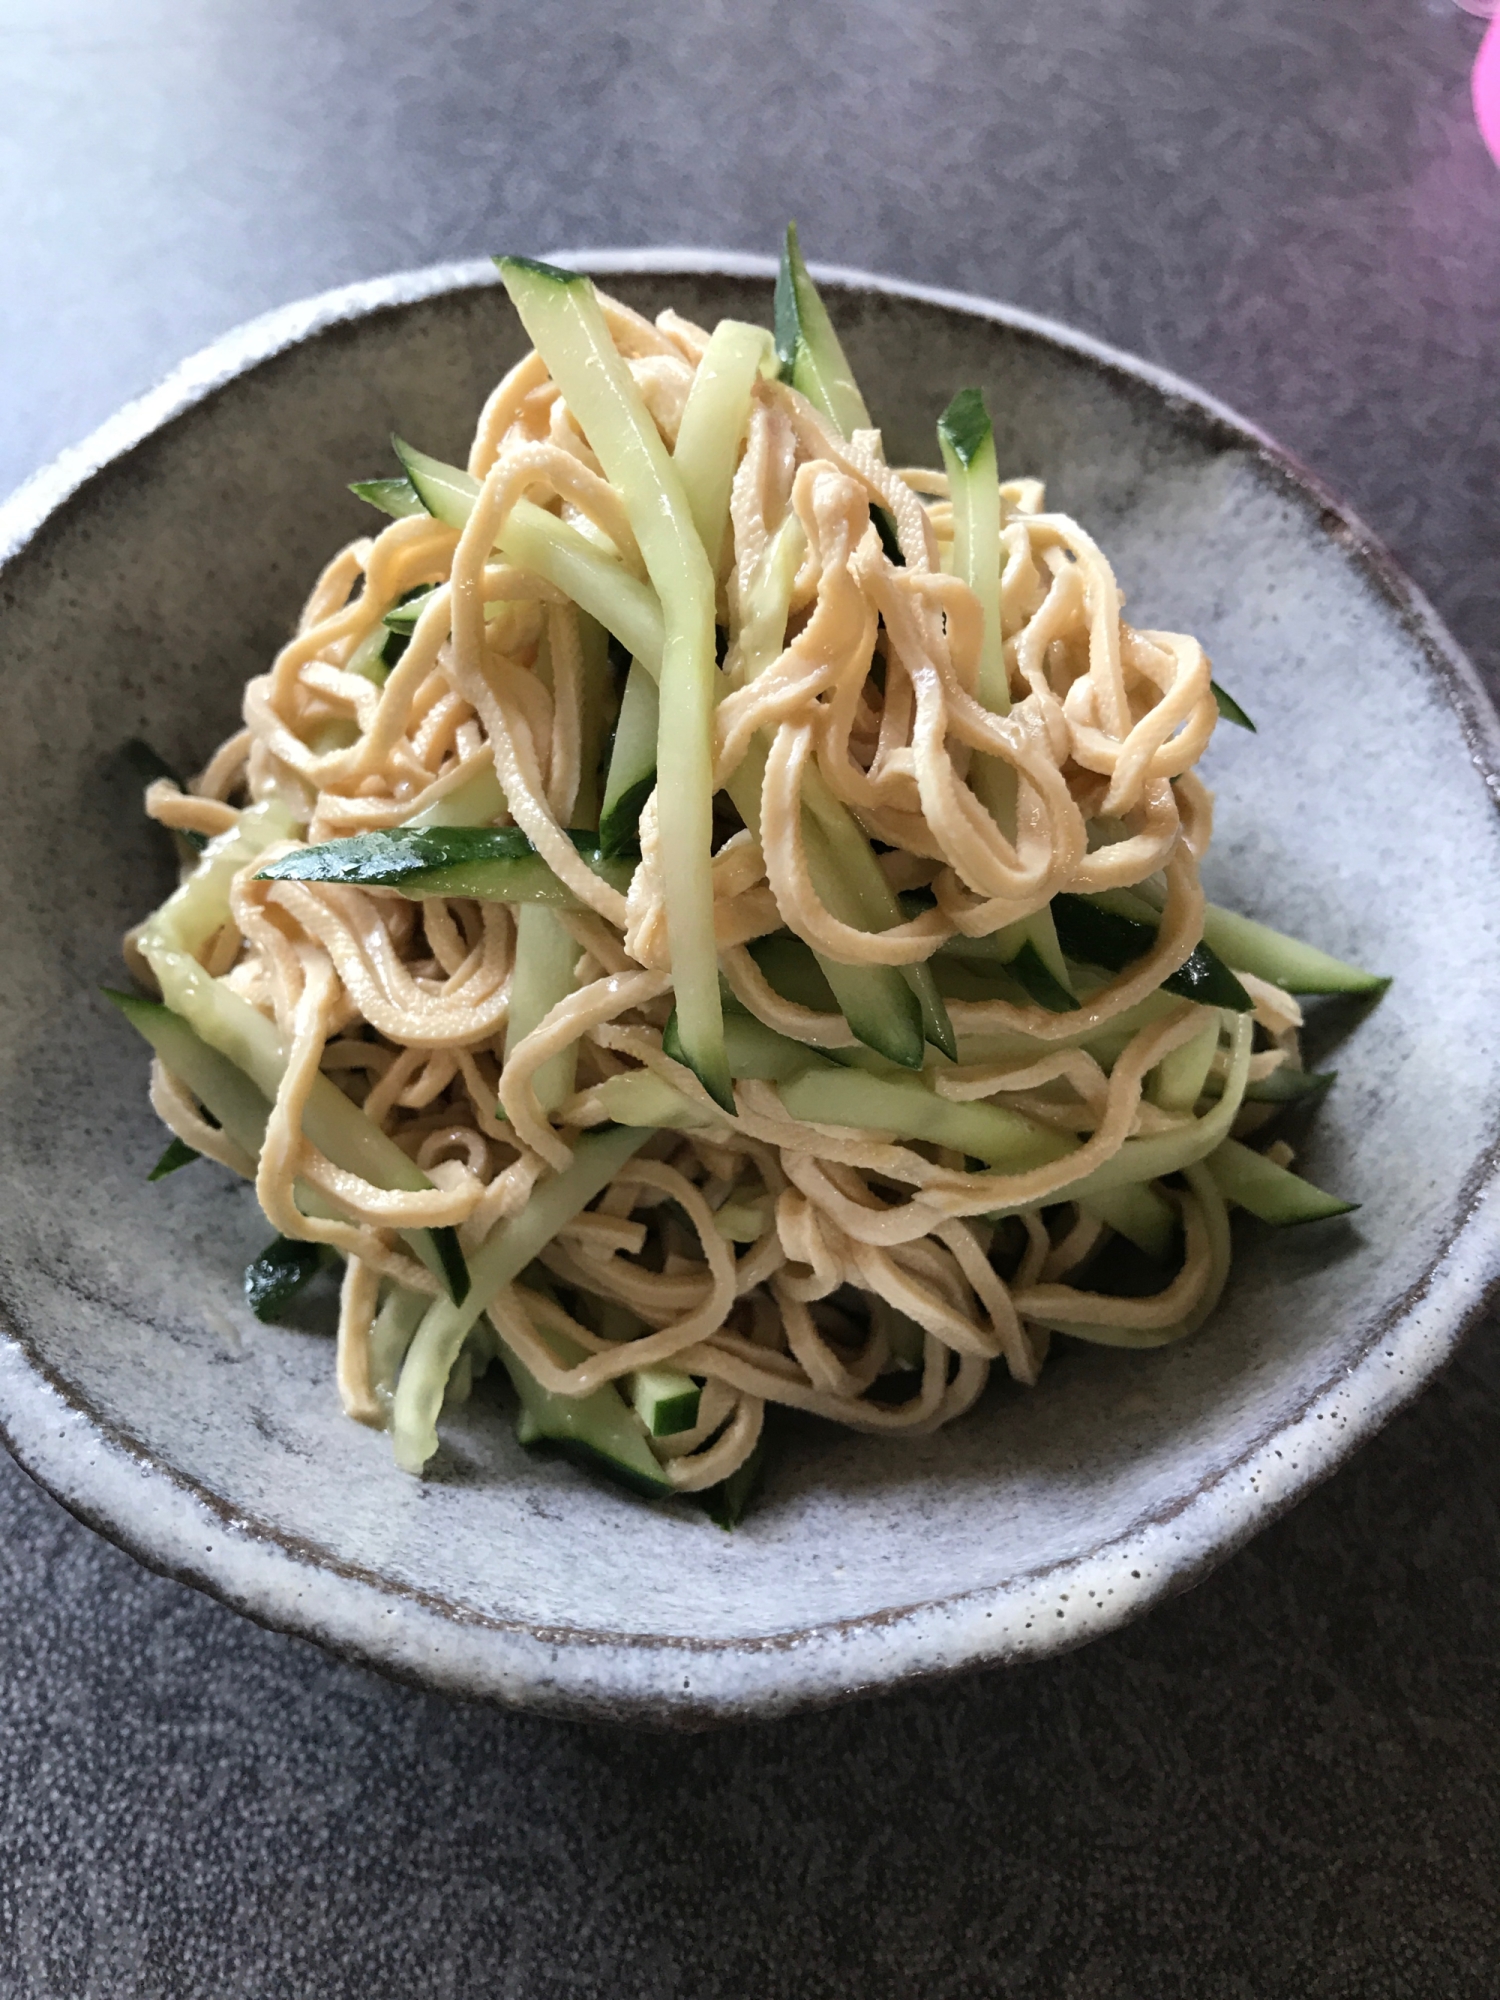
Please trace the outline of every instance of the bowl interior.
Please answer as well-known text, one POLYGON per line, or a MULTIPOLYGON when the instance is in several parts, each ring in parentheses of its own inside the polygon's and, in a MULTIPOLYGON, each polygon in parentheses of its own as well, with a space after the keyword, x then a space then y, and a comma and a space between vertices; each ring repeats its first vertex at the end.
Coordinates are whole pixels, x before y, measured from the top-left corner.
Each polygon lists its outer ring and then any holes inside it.
MULTIPOLYGON (((240 1300, 240 1270, 269 1234, 249 1191, 206 1164, 149 1186, 162 1134, 147 1106, 145 1052, 96 992, 119 978, 118 935, 168 888, 166 844, 144 821, 120 745, 137 734, 189 769, 235 724, 242 683, 274 654, 325 554, 372 521, 344 483, 389 470, 388 433, 461 458, 481 399, 521 346, 504 294, 477 284, 339 323, 235 379, 90 480, 10 565, 5 578, 0 804, 7 913, 0 1028, 10 1099, 0 1141, 5 1210, 0 1295, 20 1352, 66 1391, 92 1433, 123 1440, 140 1467, 140 1509, 164 1474, 300 1566, 302 1596, 247 1607, 317 1634, 319 1574, 350 1581, 370 1599, 362 1652, 388 1658, 412 1606, 473 1630, 533 1630, 569 1659, 577 1702, 610 1705, 622 1640, 688 1642, 696 1687, 713 1703, 714 1657, 759 1648, 760 1706, 798 1699, 798 1634, 880 1627, 911 1606, 1059 1578, 1057 1599, 994 1637, 990 1653, 1060 1644, 1079 1627, 1067 1567, 1237 1481, 1246 1457, 1363 1361, 1421 1287, 1486 1173, 1497 1122, 1500 851, 1493 808, 1430 645, 1312 498, 1239 432, 1125 371, 1031 331, 912 297, 846 292, 833 305, 894 463, 933 462, 935 415, 962 384, 986 389, 1006 467, 1039 475, 1112 557, 1135 623, 1197 632, 1260 732, 1218 731, 1204 767, 1219 799, 1210 893, 1398 978, 1379 1008, 1314 1007, 1313 1052, 1338 1040, 1339 1082, 1307 1136, 1306 1170, 1363 1205, 1351 1222, 1279 1234, 1242 1222, 1229 1297, 1206 1331, 1183 1346, 1141 1355, 1066 1347, 1030 1394, 996 1385, 975 1413, 937 1437, 895 1444, 791 1425, 756 1512, 727 1536, 686 1503, 650 1508, 516 1447, 505 1414, 484 1395, 448 1425, 440 1460, 420 1484, 397 1472, 386 1441, 343 1420, 334 1391, 327 1300, 301 1330, 260 1326, 240 1300)), ((770 286, 758 277, 622 273, 609 281, 633 305, 769 320, 770 286)), ((102 1524, 146 1544, 130 1522, 116 1499, 102 1524)), ((214 1550, 178 1565, 213 1586, 214 1550)))

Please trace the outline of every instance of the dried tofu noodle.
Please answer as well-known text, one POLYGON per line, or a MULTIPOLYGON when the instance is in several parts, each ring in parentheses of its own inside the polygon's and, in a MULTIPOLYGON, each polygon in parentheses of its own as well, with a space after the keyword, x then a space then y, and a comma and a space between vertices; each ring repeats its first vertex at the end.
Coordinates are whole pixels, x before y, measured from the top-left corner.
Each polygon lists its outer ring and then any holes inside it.
MULTIPOLYGON (((1035 1382, 1054 1332, 1144 1346, 1190 1332, 1218 1299, 1228 1265, 1223 1201, 1202 1169, 1207 1117, 1152 1101, 1149 1077, 1215 1022, 1206 1057, 1232 1114, 1250 1063, 1249 1023, 1159 993, 1200 940, 1211 799, 1192 772, 1216 723, 1207 658, 1192 637, 1128 627, 1106 556, 1028 480, 1002 487, 1004 714, 977 698, 981 629, 974 594, 945 568, 954 527, 945 477, 887 467, 875 432, 843 439, 785 382, 755 381, 716 586, 727 638, 714 739, 715 786, 758 796, 758 826, 724 809, 713 867, 715 930, 726 987, 749 1016, 816 1053, 858 1049, 843 1014, 779 990, 749 946, 784 930, 836 965, 909 968, 1046 911, 1053 898, 1145 885, 1162 911, 1154 945, 1116 977, 1079 984, 1077 1010, 1052 1012, 999 975, 987 994, 949 996, 959 1062, 929 1056, 930 1095, 954 1112, 985 1106, 1055 1147, 989 1166, 947 1143, 795 1113, 792 1087, 743 1077, 730 1117, 670 1053, 671 957, 663 885, 673 866, 648 799, 629 891, 601 878, 566 833, 600 779, 589 765, 584 618, 559 588, 494 552, 521 500, 573 523, 639 580, 645 574, 626 510, 535 352, 500 383, 481 416, 468 466, 480 489, 462 533, 425 514, 396 520, 332 558, 273 667, 246 687, 244 723, 187 793, 158 782, 147 807, 169 826, 218 835, 255 801, 283 800, 308 844, 402 825, 497 773, 504 809, 574 899, 553 919, 572 964, 572 989, 516 1034, 518 910, 500 901, 262 878, 275 847, 243 869, 204 964, 277 1026, 289 1059, 256 1174, 257 1193, 280 1231, 332 1243, 346 1258, 337 1381, 352 1416, 386 1422, 403 1340, 436 1282, 401 1246, 400 1229, 452 1225, 470 1254, 570 1165, 581 1134, 606 1122, 621 1079, 653 1077, 676 1112, 488 1306, 492 1326, 462 1348, 464 1380, 498 1338, 544 1390, 575 1399, 657 1364, 705 1383, 697 1425, 657 1447, 665 1483, 691 1491, 725 1478, 753 1448, 766 1404, 790 1405, 862 1431, 928 1433, 969 1409, 997 1361, 1017 1382, 1035 1382), (302 1135, 302 1110, 318 1074, 331 1078, 429 1177, 427 1192, 390 1192, 332 1164, 302 1135), (1154 1209, 1181 1230, 1176 1274, 1143 1297, 1084 1287, 1109 1227, 1108 1193, 1155 1180, 1154 1209), (858 925, 821 890, 815 846, 832 801, 878 843, 889 886, 917 895, 887 929, 858 925), (368 672, 392 605, 425 589, 407 647, 387 674, 368 672), (1014 813, 1004 826, 974 788, 981 765, 1005 773, 1014 813), (767 634, 768 577, 779 561, 784 589, 767 634), (299 1182, 328 1199, 321 1221, 295 1195, 299 1182)), ((667 447, 673 444, 709 335, 669 312, 652 323, 603 300, 611 334, 667 447)), ((249 1164, 160 1066, 153 1101, 174 1132, 242 1170, 249 1164)), ((1258 985, 1257 1003, 1274 1035, 1295 1030, 1295 1004, 1258 985)))

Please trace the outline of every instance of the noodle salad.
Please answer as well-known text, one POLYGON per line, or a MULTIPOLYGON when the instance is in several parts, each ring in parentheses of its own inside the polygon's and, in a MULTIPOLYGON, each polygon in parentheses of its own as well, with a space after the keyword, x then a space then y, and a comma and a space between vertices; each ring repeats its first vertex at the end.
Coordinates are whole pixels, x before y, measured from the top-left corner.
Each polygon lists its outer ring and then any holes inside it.
POLYGON ((638 315, 575 273, 513 257, 497 261, 532 348, 488 397, 463 469, 396 441, 402 474, 354 487, 387 521, 327 563, 288 645, 244 693, 244 724, 187 787, 155 765, 145 807, 184 847, 181 887, 126 939, 140 995, 111 996, 154 1047, 150 1101, 173 1135, 157 1177, 201 1154, 249 1178, 278 1238, 245 1276, 250 1305, 268 1318, 324 1263, 342 1264, 336 1386, 349 1416, 390 1433, 399 1465, 418 1474, 438 1449, 438 1422, 495 1363, 511 1378, 523 1442, 550 1442, 648 1494, 697 1493, 728 1523, 754 1483, 767 1406, 788 1406, 864 1432, 928 1434, 970 1409, 994 1365, 1032 1385, 1055 1337, 1150 1348, 1193 1334, 1223 1293, 1235 1204, 1272 1223, 1310 1222, 1348 1209, 1291 1171, 1289 1147, 1244 1144, 1284 1104, 1315 1099, 1329 1081, 1302 1068, 1297 993, 1375 993, 1385 982, 1204 900, 1213 800, 1194 769, 1221 718, 1251 728, 1192 636, 1131 628, 1105 554, 1029 477, 1003 478, 983 395, 960 387, 937 426, 943 470, 892 467, 790 228, 769 330, 638 315))

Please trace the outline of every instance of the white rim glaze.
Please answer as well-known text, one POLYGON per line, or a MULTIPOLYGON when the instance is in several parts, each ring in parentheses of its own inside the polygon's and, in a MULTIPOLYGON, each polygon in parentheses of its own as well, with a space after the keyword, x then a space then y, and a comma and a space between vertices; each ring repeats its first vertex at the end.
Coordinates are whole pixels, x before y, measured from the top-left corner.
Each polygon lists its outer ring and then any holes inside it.
MULTIPOLYGON (((102 1427, 8 1330, 0 1334, 0 1427, 19 1463, 69 1510, 153 1568, 203 1589, 258 1621, 432 1687, 560 1713, 686 1724, 772 1715, 938 1673, 1053 1654, 1114 1629, 1223 1559, 1332 1470, 1443 1366, 1500 1274, 1500 1221, 1494 1151, 1478 1163, 1446 1246, 1419 1284, 1393 1306, 1354 1365, 1341 1365, 1290 1420, 1278 1423, 1188 1496, 1138 1522, 1093 1554, 1019 1575, 1005 1584, 764 1639, 716 1643, 591 1633, 476 1618, 270 1533, 102 1427)), ((957 293, 819 265, 820 278, 960 310, 1033 335, 1157 391, 1180 411, 1221 427, 1263 457, 1395 609, 1460 717, 1471 753, 1493 795, 1500 795, 1500 724, 1474 671, 1425 600, 1364 527, 1260 431, 1180 378, 1044 318, 957 293)), ((87 480, 235 377, 336 323, 497 280, 488 259, 439 266, 350 286, 268 313, 214 342, 27 482, 0 509, 0 562, 8 561, 87 480)), ((555 253, 555 261, 599 272, 774 276, 774 260, 745 254, 668 249, 555 253)))

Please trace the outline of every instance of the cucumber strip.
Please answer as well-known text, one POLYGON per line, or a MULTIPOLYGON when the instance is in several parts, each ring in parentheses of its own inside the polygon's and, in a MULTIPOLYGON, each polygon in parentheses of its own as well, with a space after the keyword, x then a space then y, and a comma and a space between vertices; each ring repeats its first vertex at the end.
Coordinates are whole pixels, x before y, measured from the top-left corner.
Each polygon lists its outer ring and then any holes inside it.
POLYGON ((1176 1243, 1179 1224, 1176 1210, 1155 1188, 1145 1183, 1131 1183, 1101 1191, 1078 1203, 1084 1212, 1093 1215, 1157 1261, 1168 1262, 1176 1243))
POLYGON ((440 1299, 430 1306, 411 1343, 394 1396, 392 1419, 393 1443, 398 1464, 416 1474, 437 1449, 436 1423, 448 1378, 468 1333, 497 1291, 512 1281, 564 1225, 592 1201, 650 1136, 648 1131, 615 1126, 579 1137, 571 1164, 565 1171, 539 1183, 523 1211, 497 1225, 469 1259, 470 1289, 463 1302, 440 1299))
POLYGON ((1009 963, 1009 969, 1033 1001, 1052 1012, 1079 1011, 1081 1004, 1068 987, 1061 983, 1044 960, 1033 939, 1029 934, 1009 963))
POLYGON ((772 343, 764 328, 727 319, 718 322, 698 367, 682 414, 673 457, 702 545, 716 574, 720 568, 728 525, 732 482, 749 417, 753 387, 769 357, 772 343))
POLYGON ((350 492, 393 518, 398 519, 412 517, 431 510, 426 508, 411 479, 387 477, 351 483, 349 487, 350 492))
MULTIPOLYGON (((403 592, 393 607, 384 614, 381 623, 391 636, 384 647, 384 661, 389 668, 397 663, 429 602, 438 590, 447 587, 442 584, 414 586, 403 592)), ((485 604, 484 610, 486 619, 497 617, 506 607, 503 600, 485 604)))
MULTIPOLYGON (((536 1028, 556 1004, 572 992, 579 947, 551 910, 541 903, 529 903, 517 909, 515 954, 510 985, 510 1005, 504 1045, 506 1063, 521 1040, 536 1028)), ((544 1114, 549 1114, 573 1092, 576 1069, 577 1044, 560 1051, 534 1072, 531 1083, 544 1114)))
MULTIPOLYGON (((895 973, 896 967, 847 967, 818 957, 801 938, 790 932, 777 932, 752 941, 747 947, 767 981, 782 998, 821 1013, 842 1013, 853 1031, 866 1046, 861 1050, 845 1048, 816 1052, 832 1061, 848 1065, 867 1055, 872 1063, 889 1062, 907 1070, 923 1066, 922 1044, 915 1030, 913 995, 904 980, 878 980, 871 975, 895 973)), ((860 912, 850 910, 851 919, 857 921, 860 912)))
POLYGON ((609 653, 610 637, 603 625, 583 611, 578 613, 581 660, 580 712, 580 775, 572 816, 579 827, 597 828, 600 820, 604 758, 616 705, 609 653))
POLYGON ((757 1242, 770 1226, 771 1204, 768 1198, 763 1202, 729 1200, 725 1202, 714 1214, 715 1227, 719 1234, 731 1243, 750 1244, 757 1242))
POLYGON ((957 393, 938 421, 939 442, 949 478, 953 510, 953 572, 976 594, 982 614, 983 628, 976 695, 984 707, 994 713, 1008 714, 1011 702, 1004 659, 1000 591, 1001 561, 1001 506, 995 445, 991 421, 981 392, 970 387, 957 393))
POLYGON ((797 572, 806 548, 805 532, 795 514, 788 514, 776 531, 758 566, 748 600, 740 605, 741 621, 737 635, 739 685, 747 684, 773 664, 784 650, 790 603, 797 572))
MULTIPOLYGON (((1072 960, 1118 972, 1147 954, 1155 942, 1156 930, 1151 924, 1111 908, 1097 897, 1061 894, 1052 898, 1052 913, 1062 950, 1072 960)), ((1223 960, 1206 942, 1198 945, 1183 965, 1161 982, 1161 990, 1210 1006, 1245 1012, 1253 1011, 1253 1002, 1223 960)))
POLYGON ((426 1297, 399 1285, 390 1285, 373 1322, 370 1337, 370 1374, 372 1389, 388 1420, 394 1385, 416 1329, 431 1302, 426 1297))
POLYGON ((248 1077, 225 1056, 202 1040, 182 1018, 159 1002, 105 988, 104 994, 158 1054, 166 1068, 193 1093, 234 1143, 253 1163, 262 1147, 271 1105, 248 1077))
POLYGON ((618 557, 601 549, 576 527, 525 499, 517 501, 501 530, 496 547, 508 561, 545 579, 615 636, 630 654, 659 669, 665 641, 662 609, 655 590, 630 572, 618 557))
MULTIPOLYGON (((665 1497, 672 1489, 650 1447, 641 1419, 628 1407, 614 1384, 606 1384, 586 1397, 566 1398, 542 1387, 501 1339, 497 1350, 520 1400, 516 1437, 525 1446, 547 1443, 588 1469, 601 1472, 646 1498, 665 1497)), ((535 1329, 556 1358, 566 1366, 586 1360, 587 1350, 558 1331, 535 1329)))
MULTIPOLYGON (((822 1053, 772 1029, 735 1005, 725 1004, 725 1044, 731 1072, 736 1080, 749 1079, 779 1082, 822 1059, 822 1053)), ((663 1051, 675 1060, 681 1060, 674 1013, 663 1032, 663 1051)))
POLYGON ((618 1074, 595 1086, 593 1095, 613 1125, 649 1131, 653 1128, 677 1130, 709 1129, 721 1125, 721 1114, 689 1099, 664 1077, 651 1070, 641 1069, 618 1074))
POLYGON ((1220 717, 1233 724, 1257 734, 1256 726, 1246 712, 1228 692, 1216 682, 1211 681, 1210 685, 1220 717))
POLYGON ((796 222, 788 222, 774 296, 775 341, 781 379, 797 389, 847 439, 854 431, 871 429, 870 416, 824 304, 801 258, 796 222))
POLYGON ((245 1299, 255 1317, 264 1322, 274 1322, 280 1313, 326 1264, 322 1245, 278 1235, 266 1249, 245 1268, 244 1279, 245 1299))
POLYGON ((1223 1198, 1243 1207, 1265 1222, 1283 1226, 1321 1220, 1353 1212, 1361 1204, 1349 1202, 1327 1193, 1296 1174, 1233 1139, 1226 1139, 1204 1162, 1223 1198))
POLYGON ((640 1370, 628 1378, 631 1404, 650 1437, 670 1437, 693 1429, 699 1420, 701 1385, 679 1370, 661 1366, 640 1370))
POLYGON ((345 665, 345 672, 364 678, 377 687, 382 687, 388 677, 391 663, 386 657, 386 650, 395 637, 382 625, 375 626, 357 645, 345 665))
POLYGON ((401 824, 407 828, 435 828, 492 826, 497 819, 508 811, 505 796, 492 762, 487 760, 477 770, 432 804, 401 824))
MULTIPOLYGON (((804 395, 844 438, 851 439, 856 431, 872 429, 870 416, 825 306, 802 259, 795 223, 788 223, 774 295, 774 323, 780 379, 804 395)), ((884 506, 871 505, 870 515, 888 559, 897 566, 905 564, 895 521, 884 506)))
POLYGON ((734 1101, 724 1052, 712 884, 713 713, 716 699, 715 582, 683 486, 611 336, 588 277, 515 258, 502 258, 498 268, 525 327, 626 509, 663 614, 664 639, 660 680, 662 723, 658 739, 658 810, 663 850, 673 861, 663 880, 674 989, 682 1038, 692 1066, 711 1095, 731 1109, 734 1101))
POLYGON ((657 682, 640 659, 632 659, 620 708, 600 816, 600 848, 605 855, 617 856, 638 850, 639 816, 655 784, 660 710, 657 682))
POLYGON ((1210 1013, 1193 1038, 1170 1053, 1156 1068, 1148 1082, 1148 1095, 1162 1110, 1190 1113, 1201 1095, 1218 1045, 1221 1024, 1216 1014, 1210 1013))
MULTIPOLYGON (((779 931, 750 941, 747 949, 765 978, 779 996, 797 1005, 822 1013, 838 1012, 838 1007, 821 963, 802 939, 789 931, 779 931)), ((846 1050, 824 1051, 833 1055, 847 1054, 846 1050)))
POLYGON ((698 1498, 715 1525, 728 1533, 739 1525, 763 1482, 769 1450, 765 1429, 744 1461, 723 1480, 703 1491, 698 1498))
MULTIPOLYGON (((529 500, 518 500, 503 524, 496 545, 507 560, 542 577, 610 631, 633 653, 651 662, 660 660, 664 641, 661 607, 653 589, 628 571, 623 562, 573 526, 529 500)), ((393 437, 393 447, 408 471, 410 484, 428 513, 461 533, 480 490, 472 476, 393 437)))
MULTIPOLYGON (((1050 904, 1031 913, 1023 922, 1027 938, 1042 964, 1064 996, 1076 1003, 1072 981, 1057 935, 1050 904)), ((1052 1011, 1072 1011, 1069 1007, 1054 1006, 1052 1011)))
MULTIPOLYGON (((898 966, 848 965, 819 953, 815 958, 833 998, 855 1035, 889 1060, 910 1069, 921 1069, 927 1023, 919 996, 898 966)), ((886 928, 871 921, 859 880, 846 866, 856 842, 873 865, 874 857, 851 820, 852 840, 833 841, 822 823, 803 814, 804 851, 814 891, 835 917, 860 929, 886 928)), ((932 991, 944 1022, 948 1019, 934 985, 932 991)))
MULTIPOLYGON (((1296 1103, 1323 1096, 1337 1078, 1337 1072, 1306 1072, 1284 1063, 1267 1076, 1246 1085, 1245 1101, 1273 1104, 1296 1103)), ((1217 1080, 1209 1077, 1206 1087, 1210 1094, 1216 1094, 1217 1080)))
MULTIPOLYGON (((170 1071, 188 1087, 252 1163, 259 1157, 271 1108, 269 1097, 242 1068, 201 1036, 187 1020, 164 1004, 106 989, 105 994, 148 1041, 170 1071)), ((401 1231, 408 1244, 449 1288, 451 1293, 462 1298, 468 1287, 467 1271, 454 1229, 401 1231)), ((295 1198, 304 1212, 327 1219, 341 1219, 341 1211, 317 1191, 299 1180, 295 1198)), ((327 1086, 369 1131, 378 1131, 331 1083, 327 1086)))
MULTIPOLYGON (((193 956, 227 920, 229 892, 234 876, 266 846, 283 836, 290 823, 284 808, 272 801, 243 813, 236 828, 212 841, 193 875, 149 918, 140 935, 140 947, 159 982, 167 1007, 246 1074, 264 1097, 274 1101, 285 1069, 285 1055, 276 1026, 236 992, 208 974, 193 956)), ((303 1129, 309 1141, 335 1163, 376 1185, 393 1190, 425 1192, 434 1184, 328 1077, 315 1079, 304 1110, 303 1129)), ((453 1228, 401 1231, 413 1251, 460 1299, 467 1290, 467 1273, 453 1228)))
POLYGON ((984 1102, 959 1103, 940 1098, 917 1077, 875 1077, 861 1071, 833 1066, 809 1068, 780 1086, 780 1098, 791 1116, 807 1122, 894 1133, 898 1139, 921 1140, 951 1148, 1011 1172, 1026 1171, 1062 1158, 1077 1149, 1078 1141, 1037 1125, 1019 1113, 984 1102))
MULTIPOLYGON (((123 745, 123 754, 144 787, 158 780, 165 780, 183 792, 187 789, 177 772, 142 738, 130 738, 123 745)), ((174 828, 170 831, 185 861, 202 852, 207 844, 208 836, 197 830, 174 828)))
MULTIPOLYGON (((929 967, 851 966, 817 954, 827 998, 820 1003, 822 1011, 842 1012, 855 1036, 891 1060, 911 1069, 922 1067, 924 1035, 952 1054, 953 1034, 929 967)), ((856 929, 879 930, 902 920, 902 913, 858 825, 813 769, 804 786, 803 836, 808 868, 816 893, 836 918, 856 929)), ((750 831, 759 840, 767 747, 762 737, 756 737, 729 783, 727 791, 750 831)), ((770 648, 768 626, 765 656, 749 662, 750 677, 777 655, 770 648)))
POLYGON ((1362 994, 1383 992, 1391 981, 1341 961, 1312 946, 1224 908, 1209 903, 1204 914, 1204 941, 1229 965, 1299 994, 1362 994))
POLYGON ((472 475, 411 446, 398 436, 392 435, 392 446, 407 475, 406 483, 412 488, 423 509, 456 532, 462 533, 480 491, 480 483, 472 475))
POLYGON ((898 1370, 909 1372, 923 1368, 926 1335, 921 1325, 878 1294, 871 1300, 872 1321, 884 1330, 891 1358, 898 1370))
MULTIPOLYGON (((238 1066, 199 1037, 188 1023, 161 1003, 104 988, 103 992, 152 1047, 169 1071, 187 1086, 254 1167, 262 1147, 272 1104, 238 1066)), ((314 1188, 299 1180, 296 1185, 296 1201, 304 1213, 326 1219, 342 1219, 342 1212, 314 1188)))
MULTIPOLYGON (((578 908, 577 900, 540 857, 522 829, 466 826, 413 826, 356 835, 290 853, 260 873, 259 879, 391 888, 411 899, 450 896, 516 904, 578 908)), ((573 829, 568 836, 593 871, 622 892, 628 889, 635 863, 603 858, 592 831, 573 829)))
POLYGON ((1126 1141, 1117 1153, 1078 1181, 1063 1187, 1047 1197, 1047 1204, 1065 1201, 1085 1202, 1129 1184, 1156 1180, 1199 1163, 1227 1138, 1243 1097, 1252 1046, 1251 1023, 1242 1016, 1234 1022, 1230 1072, 1221 1102, 1203 1117, 1187 1122, 1181 1130, 1126 1141))
MULTIPOLYGON (((891 889, 866 838, 846 806, 832 792, 818 770, 810 764, 803 783, 803 801, 827 847, 839 883, 847 886, 833 893, 850 897, 862 913, 859 919, 841 918, 872 932, 881 932, 905 921, 896 893, 891 889)), ((894 970, 903 978, 918 1003, 923 1038, 951 1059, 956 1059, 956 1039, 929 962, 894 968, 851 968, 858 971, 894 970)), ((816 843, 808 842, 810 871, 816 843)), ((837 989, 827 962, 823 967, 837 989)), ((920 1056, 909 1066, 920 1067, 920 1056)), ((842 913, 829 902, 836 916, 842 913)))
POLYGON ((154 1183, 165 1178, 201 1157, 196 1150, 174 1135, 147 1176, 148 1181, 154 1183))

